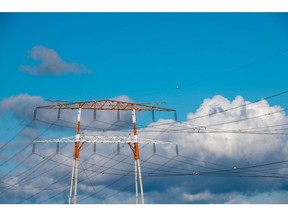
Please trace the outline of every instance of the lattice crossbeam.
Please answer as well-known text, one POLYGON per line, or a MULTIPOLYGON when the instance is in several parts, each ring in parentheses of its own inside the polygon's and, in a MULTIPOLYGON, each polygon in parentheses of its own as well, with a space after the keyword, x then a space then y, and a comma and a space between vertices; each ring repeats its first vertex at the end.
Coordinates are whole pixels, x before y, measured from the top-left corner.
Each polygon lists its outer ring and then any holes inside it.
POLYGON ((77 102, 73 102, 62 104, 43 106, 36 107, 36 109, 80 109, 78 108, 89 110, 128 110, 147 111, 161 111, 176 112, 176 110, 172 109, 164 108, 153 106, 151 106, 139 103, 134 103, 126 102, 111 100, 94 100, 96 101, 77 102))
MULTIPOLYGON (((80 136, 79 142, 90 143, 134 143, 134 137, 128 136, 98 136, 87 135, 83 136, 80 136)), ((42 140, 35 140, 32 142, 39 143, 74 143, 76 142, 76 138, 75 136, 71 136, 69 137, 65 137, 52 139, 42 140)), ((159 140, 150 139, 138 137, 138 142, 141 143, 149 143, 154 144, 152 143, 159 144, 171 144, 175 145, 175 143, 167 142, 159 140)))

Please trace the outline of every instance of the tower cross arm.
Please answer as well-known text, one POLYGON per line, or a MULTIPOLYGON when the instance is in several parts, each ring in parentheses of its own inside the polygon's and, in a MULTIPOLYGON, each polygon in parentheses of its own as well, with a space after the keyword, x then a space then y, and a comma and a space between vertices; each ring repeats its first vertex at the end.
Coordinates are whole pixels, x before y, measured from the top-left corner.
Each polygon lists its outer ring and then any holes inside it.
MULTIPOLYGON (((79 142, 86 143, 132 143, 134 142, 134 138, 130 136, 98 136, 86 135, 84 136, 80 136, 79 142)), ((76 142, 76 138, 75 136, 71 136, 69 137, 65 137, 52 139, 42 140, 35 140, 32 142, 37 143, 74 143, 76 142)), ((138 141, 142 143, 149 143, 154 144, 152 143, 163 144, 170 144, 175 145, 175 143, 158 140, 150 139, 146 138, 138 137, 138 141)))
POLYGON ((112 100, 93 100, 95 101, 74 102, 59 104, 43 106, 39 106, 35 108, 38 109, 80 109, 78 108, 89 110, 128 110, 147 111, 159 111, 176 112, 176 110, 172 109, 165 108, 148 105, 147 105, 143 103, 137 103, 127 102, 112 100))

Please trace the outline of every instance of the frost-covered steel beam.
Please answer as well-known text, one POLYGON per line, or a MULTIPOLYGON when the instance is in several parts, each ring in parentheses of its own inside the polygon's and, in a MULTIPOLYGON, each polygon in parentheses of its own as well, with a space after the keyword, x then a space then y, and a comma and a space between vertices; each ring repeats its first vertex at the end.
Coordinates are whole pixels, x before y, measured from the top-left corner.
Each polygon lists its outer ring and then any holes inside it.
MULTIPOLYGON (((126 136, 97 136, 87 135, 85 136, 81 136, 80 135, 79 142, 92 143, 134 143, 134 137, 126 136)), ((76 138, 75 136, 71 136, 69 137, 65 137, 52 139, 42 140, 35 140, 32 142, 37 143, 74 143, 76 142, 76 138)), ((152 143, 161 144, 171 144, 175 145, 175 143, 162 141, 160 140, 156 140, 138 137, 138 142, 141 143, 149 143, 154 144, 152 143)))

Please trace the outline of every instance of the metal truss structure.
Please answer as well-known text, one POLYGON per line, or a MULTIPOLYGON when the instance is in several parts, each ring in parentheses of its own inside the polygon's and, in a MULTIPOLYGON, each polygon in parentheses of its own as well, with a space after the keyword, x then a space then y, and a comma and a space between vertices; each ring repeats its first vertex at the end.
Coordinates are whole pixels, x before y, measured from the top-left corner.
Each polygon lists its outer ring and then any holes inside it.
POLYGON ((75 102, 69 102, 62 104, 51 105, 45 106, 36 107, 36 109, 78 109, 80 108, 88 110, 128 110, 147 111, 157 111, 176 112, 176 110, 172 109, 162 108, 154 106, 147 104, 158 104, 156 103, 137 103, 127 102, 112 100, 93 100, 95 101, 75 102))
MULTIPOLYGON (((86 135, 82 136, 82 134, 79 139, 81 143, 134 143, 134 137, 128 136, 110 136, 86 135)), ((65 137, 53 139, 43 140, 35 140, 32 142, 37 143, 75 143, 76 141, 76 137, 74 136, 68 136, 70 137, 65 137)), ((152 144, 169 144, 174 145, 174 143, 157 140, 138 137, 138 142, 152 144)))
POLYGON ((152 143, 156 141, 142 138, 139 139, 137 134, 136 119, 136 111, 151 111, 153 120, 154 122, 154 111, 158 111, 173 112, 175 116, 175 120, 177 120, 176 110, 164 108, 154 106, 150 105, 156 103, 135 103, 112 100, 99 100, 79 102, 67 102, 60 104, 59 101, 50 101, 55 102, 58 104, 52 105, 35 107, 34 116, 35 117, 37 113, 37 109, 59 109, 57 110, 66 109, 78 109, 76 131, 76 137, 66 137, 57 139, 49 140, 36 141, 39 142, 75 142, 74 153, 74 158, 72 166, 72 174, 71 179, 69 200, 69 204, 73 203, 76 204, 77 196, 78 172, 79 160, 80 152, 84 144, 90 142, 101 142, 103 143, 124 142, 128 143, 133 153, 134 157, 135 178, 135 182, 136 204, 140 203, 144 204, 144 196, 140 161, 139 142, 150 142, 152 143), (94 110, 94 117, 95 119, 96 110, 115 110, 117 111, 128 110, 132 111, 133 137, 105 136, 81 136, 80 130, 81 112, 83 110, 94 110), (139 200, 138 191, 140 187, 140 198, 139 200))

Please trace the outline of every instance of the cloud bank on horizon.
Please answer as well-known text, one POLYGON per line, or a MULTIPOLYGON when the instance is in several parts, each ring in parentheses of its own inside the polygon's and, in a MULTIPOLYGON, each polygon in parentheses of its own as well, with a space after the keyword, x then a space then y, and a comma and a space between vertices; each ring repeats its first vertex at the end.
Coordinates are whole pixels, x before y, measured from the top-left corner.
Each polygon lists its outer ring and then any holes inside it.
MULTIPOLYGON (((186 120, 179 122, 161 119, 139 130, 139 136, 171 142, 180 145, 180 154, 176 155, 174 146, 156 146, 157 152, 153 154, 151 145, 144 145, 141 148, 142 170, 146 203, 278 203, 287 202, 286 183, 286 171, 288 151, 286 135, 271 135, 285 130, 288 123, 287 117, 281 106, 272 106, 265 100, 251 105, 240 96, 231 101, 220 95, 216 95, 212 98, 207 98, 195 112, 188 113, 186 120), (258 197, 272 197, 269 201, 258 197), (208 115, 216 112, 220 112, 214 115, 208 115)), ((25 156, 29 156, 24 170, 16 170, 2 174, 0 193, 5 194, 5 200, 0 198, 0 203, 38 203, 42 201, 46 203, 65 203, 70 181, 72 146, 61 147, 61 154, 55 153, 55 145, 37 146, 37 154, 29 155, 32 151, 30 147, 21 153, 25 156), (29 169, 34 172, 29 173, 29 169)), ((81 153, 81 163, 79 181, 79 203, 134 203, 133 176, 133 160, 130 150, 126 144, 120 144, 121 151, 115 153, 115 145, 106 146, 99 144, 97 148, 97 153, 93 152, 89 146, 81 153)), ((130 113, 121 116, 122 123, 116 121, 116 115, 106 112, 101 112, 95 122, 91 122, 92 117, 91 113, 84 113, 83 118, 83 130, 88 134, 98 134, 102 127, 107 135, 128 134, 131 129, 131 120, 130 113)), ((1 101, 0 106, 2 112, 8 109, 15 118, 27 117, 30 109, 37 104, 42 104, 44 100, 40 96, 18 95, 1 101), (24 99, 26 109, 20 109, 24 99)), ((22 142, 16 139, 13 145, 15 149, 29 145, 29 138, 39 136, 41 130, 48 126, 39 124, 35 127, 30 127, 21 133, 22 142)), ((62 123, 60 127, 66 128, 64 132, 74 133, 71 116, 76 114, 63 112, 61 116, 62 123)), ((39 119, 52 122, 56 117, 55 112, 46 112, 39 115, 39 119)), ((120 96, 113 99, 132 101, 128 96, 120 96)), ((49 137, 58 135, 57 128, 51 128, 53 133, 48 133, 49 137)), ((19 163, 24 159, 16 157, 14 163, 19 163)), ((9 148, 0 154, 5 154, 9 148)))

